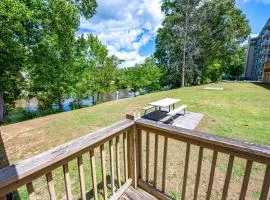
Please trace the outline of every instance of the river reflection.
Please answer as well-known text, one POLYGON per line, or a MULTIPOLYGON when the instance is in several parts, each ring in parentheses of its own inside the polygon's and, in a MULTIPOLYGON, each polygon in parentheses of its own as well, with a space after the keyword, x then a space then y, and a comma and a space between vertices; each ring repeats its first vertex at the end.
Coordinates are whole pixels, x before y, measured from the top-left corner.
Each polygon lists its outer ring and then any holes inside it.
MULTIPOLYGON (((134 92, 131 92, 127 89, 121 89, 121 90, 114 92, 112 92, 108 94, 100 95, 100 102, 106 102, 121 99, 134 97, 135 96, 134 92)), ((35 98, 33 98, 28 101, 24 100, 18 100, 16 103, 17 107, 21 107, 27 111, 32 112, 36 111, 38 108, 38 100, 35 98)), ((65 99, 63 103, 63 111, 67 111, 72 110, 72 109, 71 105, 74 100, 73 98, 67 98, 69 99, 65 99)), ((92 106, 93 104, 93 99, 91 98, 86 98, 88 99, 83 99, 81 100, 81 104, 83 107, 92 106)), ((57 104, 53 104, 53 109, 57 109, 59 108, 57 104)), ((140 92, 136 92, 136 96, 140 95, 140 93, 144 92, 142 89, 140 92)))

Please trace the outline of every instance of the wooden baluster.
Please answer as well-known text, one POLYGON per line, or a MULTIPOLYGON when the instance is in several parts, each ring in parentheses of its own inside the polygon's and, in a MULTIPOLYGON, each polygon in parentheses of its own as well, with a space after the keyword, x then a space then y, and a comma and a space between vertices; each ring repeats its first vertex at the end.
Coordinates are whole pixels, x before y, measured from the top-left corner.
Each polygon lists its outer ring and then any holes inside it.
POLYGON ((80 187, 81 196, 82 200, 86 200, 85 182, 84 174, 83 163, 82 155, 78 157, 77 160, 79 173, 80 187))
POLYGON ((106 169, 105 158, 105 154, 104 145, 103 143, 100 147, 101 158, 102 170, 102 175, 103 187, 104 199, 107 199, 108 195, 107 192, 107 188, 106 173, 106 169))
POLYGON ((52 172, 48 172, 46 175, 47 184, 50 197, 50 200, 56 200, 56 195, 55 191, 53 178, 52 176, 52 172))
POLYGON ((233 165, 234 160, 234 156, 230 155, 228 164, 226 176, 224 184, 222 196, 222 200, 225 200, 227 197, 229 185, 231 177, 233 165))
POLYGON ((260 197, 260 200, 266 200, 268 195, 270 183, 270 165, 268 165, 266 169, 263 183, 260 197))
POLYGON ((117 180, 118 186, 120 189, 121 185, 121 181, 120 166, 119 151, 119 136, 117 136, 116 139, 116 164, 117 176, 117 180))
POLYGON ((149 151, 150 147, 150 135, 148 131, 146 134, 146 182, 149 182, 149 159, 150 149, 149 151))
POLYGON ((196 200, 197 198, 199 186, 200 179, 201 169, 202 164, 203 152, 203 147, 200 147, 199 150, 199 154, 198 161, 197 170, 196 179, 194 193, 194 198, 192 199, 196 200))
POLYGON ((167 157, 167 153, 168 139, 166 136, 164 139, 164 146, 163 161, 163 167, 162 182, 162 192, 165 193, 166 183, 166 171, 167 157))
POLYGON ((94 149, 92 150, 90 150, 90 158, 92 173, 91 172, 92 180, 93 189, 94 199, 97 200, 98 200, 97 182, 96 175, 96 167, 95 160, 94 149))
POLYGON ((156 188, 157 184, 157 175, 158 161, 158 136, 156 133, 155 138, 155 149, 154 164, 154 185, 156 188))
POLYGON ((127 148, 127 134, 125 131, 123 134, 123 145, 124 161, 124 165, 125 181, 129 180, 128 179, 128 165, 127 161, 128 163, 127 159, 128 161, 127 155, 128 157, 127 153, 128 155, 127 148))
POLYGON ((182 192, 181 199, 183 200, 185 199, 186 187, 187 180, 188 170, 189 165, 190 149, 190 143, 187 143, 186 148, 185 162, 184 173, 183 179, 182 192))
POLYGON ((67 163, 63 165, 63 169, 64 175, 65 186, 67 198, 68 200, 72 200, 71 185, 70 177, 69 172, 68 163, 67 163))
POLYGON ((27 184, 26 183, 27 190, 29 197, 30 200, 36 200, 34 192, 34 188, 32 182, 31 182, 27 184))
POLYGON ((247 160, 245 171, 244 177, 243 179, 241 191, 239 199, 241 200, 245 200, 245 198, 248 186, 250 175, 252 167, 253 162, 249 160, 247 160))
POLYGON ((142 154, 143 151, 142 146, 142 130, 138 130, 138 137, 137 150, 137 154, 138 158, 137 156, 138 166, 137 164, 138 172, 138 178, 142 179, 143 177, 143 169, 142 154))
POLYGON ((115 180, 114 176, 115 178, 114 173, 114 163, 113 152, 114 154, 113 145, 113 140, 110 140, 109 143, 110 149, 109 147, 110 155, 110 165, 111 177, 111 181, 112 193, 116 192, 115 191, 115 187, 114 180, 115 180))
POLYGON ((128 177, 132 179, 132 185, 135 189, 137 186, 137 161, 136 148, 137 134, 137 130, 133 127, 132 129, 128 131, 128 177))
POLYGON ((210 200, 211 194, 213 183, 215 172, 217 157, 218 153, 219 152, 215 151, 213 153, 212 163, 210 173, 209 182, 207 192, 206 200, 210 200))

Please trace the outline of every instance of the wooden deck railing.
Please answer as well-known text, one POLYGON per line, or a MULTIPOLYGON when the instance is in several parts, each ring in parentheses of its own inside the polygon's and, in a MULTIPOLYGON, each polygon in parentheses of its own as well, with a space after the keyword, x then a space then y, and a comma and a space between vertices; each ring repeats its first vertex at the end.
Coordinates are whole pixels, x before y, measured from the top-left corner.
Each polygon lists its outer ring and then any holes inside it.
POLYGON ((96 160, 94 150, 99 147, 100 149, 101 166, 102 170, 103 196, 106 200, 108 198, 105 157, 105 153, 104 144, 109 142, 110 175, 111 179, 110 187, 112 191, 112 199, 122 195, 120 194, 124 192, 123 188, 126 188, 132 184, 131 173, 128 173, 128 165, 132 164, 130 159, 132 152, 132 140, 131 136, 134 135, 134 121, 126 119, 95 133, 88 135, 82 137, 60 146, 23 161, 14 166, 10 166, 0 170, 0 199, 6 199, 6 194, 14 191, 24 185, 26 185, 27 190, 30 200, 36 199, 35 194, 35 189, 33 185, 34 180, 42 176, 46 176, 46 178, 50 200, 56 200, 56 194, 52 172, 56 169, 62 166, 66 193, 66 198, 70 200, 73 199, 71 178, 69 172, 69 162, 75 159, 77 159, 80 188, 80 198, 84 200, 86 199, 85 177, 83 165, 88 165, 88 163, 84 163, 82 158, 83 154, 89 153, 90 159, 93 195, 95 199, 98 199, 98 195, 96 167, 96 160), (119 140, 121 134, 123 139, 124 169, 120 169, 120 158, 119 154, 120 150, 119 140), (125 184, 121 186, 122 179, 121 181, 120 171, 125 171, 124 180, 125 184), (115 179, 115 171, 114 166, 116 166, 116 170, 117 188, 114 181, 115 179), (114 148, 113 140, 115 140, 116 152, 114 155, 114 148), (116 154, 116 161, 115 163, 114 156, 116 154))
POLYGON ((253 145, 240 141, 221 137, 209 134, 188 130, 143 119, 139 119, 127 114, 127 119, 89 135, 87 135, 23 161, 15 165, 0 170, 0 199, 6 199, 6 194, 16 190, 22 186, 26 185, 28 195, 30 200, 36 199, 35 188, 32 182, 40 177, 45 176, 50 198, 52 200, 56 199, 55 185, 52 172, 62 166, 65 186, 66 196, 68 200, 73 199, 71 178, 69 172, 69 162, 75 159, 77 160, 80 192, 80 198, 86 200, 86 188, 85 180, 84 165, 90 165, 93 194, 94 199, 99 199, 96 165, 95 149, 100 148, 100 155, 102 178, 102 195, 104 199, 118 199, 125 191, 130 186, 136 187, 138 186, 159 199, 171 199, 166 190, 168 166, 168 140, 180 141, 186 144, 185 160, 181 194, 181 199, 185 199, 186 195, 187 181, 189 172, 191 144, 199 147, 197 163, 197 170, 193 195, 193 199, 199 199, 198 194, 202 170, 202 165, 204 150, 208 149, 212 150, 212 159, 207 189, 206 199, 209 200, 211 195, 217 160, 219 153, 224 153, 229 155, 229 159, 224 183, 221 198, 223 200, 227 198, 228 190, 231 179, 235 158, 238 157, 246 160, 246 165, 241 188, 239 199, 245 199, 252 169, 254 162, 262 163, 265 167, 264 177, 261 186, 260 200, 266 200, 268 195, 270 180, 270 148, 257 145, 253 145), (149 165, 150 161, 150 134, 154 135, 154 166, 153 181, 150 180, 150 170, 149 165), (106 174, 106 150, 109 154, 110 178, 110 183, 107 183, 106 174), (89 153, 90 163, 85 163, 82 156, 89 153), (158 183, 157 173, 159 168, 162 172, 161 183, 158 183), (162 163, 159 167, 158 162, 159 157, 158 152, 162 149, 162 163), (145 150, 146 158, 144 163, 143 156, 144 150, 142 145, 144 138, 146 139, 145 146, 145 150), (163 147, 159 147, 160 139, 164 141, 163 147), (123 140, 120 146, 120 135, 123 140), (108 149, 103 146, 108 143, 108 149), (124 180, 120 179, 124 176, 124 180))
POLYGON ((167 163, 168 143, 168 139, 179 141, 186 143, 186 148, 184 170, 181 195, 181 199, 184 200, 186 196, 187 181, 189 165, 191 144, 199 147, 197 166, 197 171, 193 196, 193 200, 198 199, 198 193, 200 182, 201 171, 204 149, 209 149, 213 151, 212 161, 207 190, 206 199, 210 200, 217 160, 218 153, 224 153, 229 155, 229 159, 224 183, 222 193, 221 199, 224 200, 227 198, 229 185, 231 178, 235 156, 246 160, 246 165, 239 198, 239 199, 243 200, 245 199, 250 177, 252 166, 255 161, 265 165, 265 173, 261 189, 260 200, 266 200, 268 195, 270 180, 270 148, 257 145, 248 144, 242 141, 230 139, 213 135, 195 131, 193 131, 164 124, 157 123, 146 119, 140 119, 136 121, 136 127, 138 130, 138 141, 139 145, 138 152, 138 178, 139 176, 138 183, 139 186, 159 199, 171 199, 166 193, 166 175, 168 168, 167 163), (155 135, 154 164, 154 179, 153 184, 149 184, 149 135, 150 133, 155 135), (146 158, 145 181, 143 178, 142 156, 141 143, 143 134, 146 134, 146 158), (157 188, 157 172, 159 167, 162 167, 162 179, 161 188, 157 188), (158 149, 163 149, 163 165, 158 167, 158 149), (159 137, 163 137, 164 145, 159 147, 159 137))

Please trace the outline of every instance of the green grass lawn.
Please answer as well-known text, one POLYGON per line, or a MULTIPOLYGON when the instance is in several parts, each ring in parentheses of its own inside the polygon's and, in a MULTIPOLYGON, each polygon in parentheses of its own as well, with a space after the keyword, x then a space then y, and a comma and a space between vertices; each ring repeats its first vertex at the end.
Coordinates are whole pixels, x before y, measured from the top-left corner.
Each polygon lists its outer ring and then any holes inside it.
MULTIPOLYGON (((185 104, 189 105, 189 111, 201 113, 205 115, 204 119, 199 126, 198 130, 224 136, 261 144, 270 146, 270 86, 247 83, 220 83, 218 84, 209 84, 208 87, 223 87, 225 91, 214 91, 204 90, 205 85, 154 93, 145 95, 139 97, 104 103, 91 107, 73 111, 48 116, 23 122, 0 127, 5 150, 10 163, 14 163, 21 160, 58 145, 94 131, 100 128, 111 124, 121 119, 125 118, 125 114, 132 111, 139 111, 144 106, 153 101, 168 97, 182 99, 177 105, 185 104)), ((240 161, 240 168, 234 169, 235 181, 237 185, 237 179, 243 172, 244 162, 240 161)), ((219 170, 221 178, 226 170, 226 161, 220 163, 219 170)), ((210 165, 211 161, 210 153, 204 155, 204 161, 210 165)), ((251 196, 258 196, 258 192, 255 181, 251 196)), ((168 166, 179 168, 179 165, 173 159, 168 166)), ((173 183, 171 191, 174 196, 179 196, 179 192, 175 192, 173 183)), ((71 165, 71 174, 77 173, 75 165, 71 165)), ((59 175, 62 171, 60 169, 54 173, 56 177, 63 177, 59 175)), ((174 152, 179 150, 178 145, 173 145, 169 148, 174 148, 174 152)), ((58 185, 60 191, 64 191, 63 183, 58 185)), ((258 165, 258 169, 255 175, 260 174, 262 168, 258 165)), ((169 172, 168 176, 179 178, 179 177, 169 172)), ((74 175, 73 179, 74 183, 78 182, 78 178, 74 175)), ((196 158, 194 156, 194 166, 196 171, 196 158)), ((74 193, 78 193, 78 188, 75 187, 74 193)), ((224 156, 224 161, 228 158, 224 156)), ((61 198, 62 193, 58 194, 61 198)), ((101 177, 99 172, 98 177, 101 177)))

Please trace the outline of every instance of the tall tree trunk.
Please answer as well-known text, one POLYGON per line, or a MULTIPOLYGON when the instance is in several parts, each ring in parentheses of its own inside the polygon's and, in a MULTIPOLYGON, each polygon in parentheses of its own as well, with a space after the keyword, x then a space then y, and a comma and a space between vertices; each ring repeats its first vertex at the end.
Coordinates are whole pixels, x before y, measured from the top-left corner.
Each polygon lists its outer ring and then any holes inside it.
POLYGON ((186 62, 186 32, 185 34, 185 38, 183 50, 183 63, 181 77, 181 87, 185 87, 185 76, 186 62))
POLYGON ((96 103, 98 103, 99 102, 100 94, 101 93, 97 92, 97 96, 96 103))
POLYGON ((4 122, 5 118, 5 112, 4 97, 4 92, 2 88, 0 88, 0 124, 2 124, 4 122))
POLYGON ((185 80, 186 64, 186 52, 187 40, 188 24, 189 23, 188 16, 189 2, 188 2, 185 14, 185 20, 184 35, 184 40, 183 55, 183 64, 182 68, 181 81, 181 87, 185 87, 185 80))
POLYGON ((58 106, 60 111, 63 111, 63 106, 62 99, 60 98, 58 98, 58 106))

